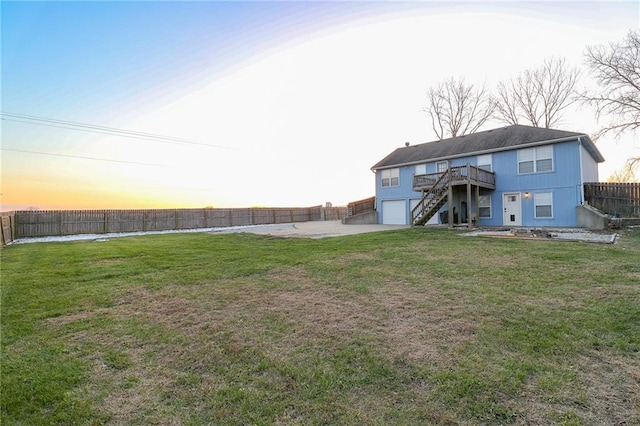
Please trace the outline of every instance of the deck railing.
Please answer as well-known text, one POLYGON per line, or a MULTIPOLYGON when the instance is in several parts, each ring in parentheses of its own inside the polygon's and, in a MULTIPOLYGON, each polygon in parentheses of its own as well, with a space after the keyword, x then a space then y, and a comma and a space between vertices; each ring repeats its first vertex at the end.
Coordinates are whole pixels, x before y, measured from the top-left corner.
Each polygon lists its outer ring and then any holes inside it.
POLYGON ((413 180, 413 186, 414 190, 418 190, 428 189, 432 187, 440 178, 444 173, 431 173, 433 174, 414 175, 413 180))
MULTIPOLYGON (((467 164, 463 166, 455 166, 450 168, 452 184, 461 183, 465 183, 469 181, 490 187, 495 187, 495 173, 467 164)), ((441 172, 439 173, 435 173, 418 175, 414 175, 413 180, 413 187, 414 191, 422 191, 430 189, 440 178, 445 172, 441 172)))

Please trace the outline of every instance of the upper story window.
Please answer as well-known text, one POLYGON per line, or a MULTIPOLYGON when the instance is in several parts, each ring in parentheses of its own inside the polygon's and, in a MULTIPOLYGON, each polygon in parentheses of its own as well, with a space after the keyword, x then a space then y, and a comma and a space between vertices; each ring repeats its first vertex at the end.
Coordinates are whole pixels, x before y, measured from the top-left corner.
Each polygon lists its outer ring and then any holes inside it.
POLYGON ((426 169, 426 164, 419 164, 415 166, 415 175, 423 175, 427 174, 426 169))
POLYGON ((382 170, 382 187, 386 187, 397 186, 399 185, 399 168, 392 169, 388 169, 382 170))
POLYGON ((440 162, 436 162, 436 171, 437 173, 441 173, 447 171, 448 167, 448 161, 438 161, 440 162))
POLYGON ((485 155, 481 155, 477 156, 476 165, 477 163, 477 168, 492 172, 492 156, 491 154, 487 154, 485 155))
POLYGON ((521 149, 517 151, 518 165, 518 173, 521 174, 548 172, 553 170, 553 146, 549 145, 547 146, 537 147, 533 148, 521 149))

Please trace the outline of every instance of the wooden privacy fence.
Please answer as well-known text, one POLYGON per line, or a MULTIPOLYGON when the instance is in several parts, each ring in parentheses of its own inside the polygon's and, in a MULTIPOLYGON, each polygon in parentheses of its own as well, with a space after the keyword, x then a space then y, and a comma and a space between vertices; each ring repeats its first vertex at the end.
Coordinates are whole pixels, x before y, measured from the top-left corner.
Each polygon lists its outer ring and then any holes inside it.
POLYGON ((1 247, 11 243, 15 238, 15 212, 8 212, 6 213, 0 213, 0 218, 1 222, 0 231, 1 236, 0 239, 1 247))
POLYGON ((608 214, 620 217, 640 217, 640 183, 584 183, 584 191, 585 201, 590 205, 608 214))
MULTIPOLYGON (((346 207, 328 207, 317 206, 305 208, 247 208, 213 209, 109 210, 67 210, 45 211, 18 211, 10 213, 12 218, 8 226, 7 235, 12 235, 11 239, 37 237, 69 235, 173 230, 257 225, 327 220, 340 220, 346 217, 346 207)), ((3 245, 5 245, 5 219, 3 214, 3 245)))
POLYGON ((347 215, 351 216, 375 210, 375 197, 376 196, 361 200, 348 203, 347 208, 347 215))

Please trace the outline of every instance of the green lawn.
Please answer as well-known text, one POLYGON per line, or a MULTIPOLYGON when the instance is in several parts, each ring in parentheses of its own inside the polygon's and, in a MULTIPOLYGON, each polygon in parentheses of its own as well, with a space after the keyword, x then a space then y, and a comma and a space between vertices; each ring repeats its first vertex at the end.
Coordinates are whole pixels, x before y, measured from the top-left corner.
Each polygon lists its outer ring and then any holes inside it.
POLYGON ((327 239, 284 239, 246 234, 180 234, 122 238, 101 242, 77 242, 16 245, 1 250, 2 341, 1 386, 2 423, 6 425, 137 424, 201 425, 206 424, 308 425, 313 424, 560 424, 575 425, 640 424, 640 230, 626 231, 617 245, 549 241, 463 237, 459 231, 416 228, 327 239))

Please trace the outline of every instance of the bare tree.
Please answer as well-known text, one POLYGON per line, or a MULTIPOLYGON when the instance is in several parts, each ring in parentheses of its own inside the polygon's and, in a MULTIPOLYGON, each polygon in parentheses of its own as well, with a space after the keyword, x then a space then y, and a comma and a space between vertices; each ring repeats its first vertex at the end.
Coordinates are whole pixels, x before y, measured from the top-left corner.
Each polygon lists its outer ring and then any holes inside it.
POLYGON ((600 90, 596 93, 587 93, 583 95, 583 100, 596 108, 598 120, 607 115, 611 119, 595 136, 596 138, 608 133, 612 133, 617 137, 627 131, 633 131, 640 126, 640 34, 635 31, 630 31, 621 43, 611 43, 607 46, 601 45, 588 47, 585 55, 587 64, 593 77, 600 86, 600 90))
POLYGON ((493 102, 484 85, 478 89, 472 84, 466 84, 463 78, 456 80, 452 78, 441 83, 435 88, 430 88, 428 94, 428 105, 424 110, 430 115, 433 129, 439 139, 443 139, 448 136, 453 137, 460 136, 477 131, 493 114, 493 102))
POLYGON ((619 170, 614 172, 607 178, 607 182, 624 183, 629 183, 638 182, 638 177, 636 173, 637 170, 640 169, 640 158, 635 158, 627 161, 627 163, 619 170))
POLYGON ((496 118, 509 124, 525 123, 537 127, 551 128, 559 122, 565 109, 576 101, 575 90, 580 74, 577 68, 568 66, 565 59, 559 58, 551 58, 544 61, 541 67, 524 71, 514 78, 506 82, 498 83, 498 93, 495 100, 496 108, 496 118))

